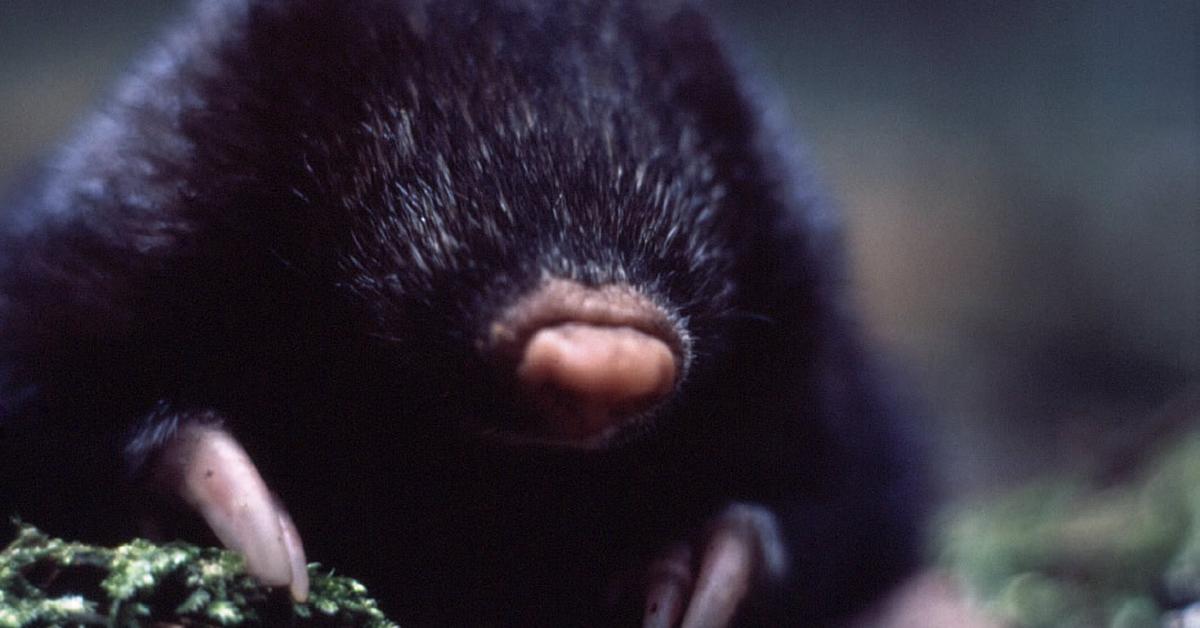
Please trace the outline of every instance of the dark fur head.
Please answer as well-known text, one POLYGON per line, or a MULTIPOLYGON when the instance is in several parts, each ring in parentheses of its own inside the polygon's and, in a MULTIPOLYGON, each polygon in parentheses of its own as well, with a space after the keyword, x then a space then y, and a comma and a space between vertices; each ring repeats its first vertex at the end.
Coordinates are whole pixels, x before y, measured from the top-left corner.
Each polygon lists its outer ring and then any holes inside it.
MULTIPOLYGON (((648 15, 634 2, 311 2, 260 2, 222 15, 237 25, 220 45, 179 62, 192 87, 177 117, 187 161, 162 164, 164 173, 178 167, 181 213, 203 226, 188 238, 221 238, 228 259, 240 260, 229 272, 230 282, 246 281, 249 300, 263 278, 237 276, 245 259, 281 272, 270 281, 301 283, 328 314, 306 325, 339 327, 335 335, 369 340, 351 347, 353 355, 379 355, 378 368, 408 382, 423 381, 442 395, 467 390, 482 406, 459 409, 477 419, 484 408, 504 407, 505 382, 487 381, 486 332, 500 311, 548 277, 565 278, 587 285, 629 284, 660 305, 678 325, 689 355, 717 360, 739 283, 734 259, 753 243, 764 201, 740 179, 752 163, 752 119, 704 18, 686 10, 666 20, 648 15)), ((298 343, 329 335, 329 329, 301 329, 298 343)))

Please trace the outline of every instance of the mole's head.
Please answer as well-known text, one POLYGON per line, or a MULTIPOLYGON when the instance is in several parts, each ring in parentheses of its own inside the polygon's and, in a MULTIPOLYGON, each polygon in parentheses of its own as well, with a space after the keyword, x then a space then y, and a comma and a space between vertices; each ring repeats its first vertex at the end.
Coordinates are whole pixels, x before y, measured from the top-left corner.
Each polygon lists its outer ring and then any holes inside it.
POLYGON ((357 306, 369 336, 392 351, 396 379, 406 382, 406 394, 436 398, 422 409, 471 430, 523 440, 588 446, 602 444, 664 412, 719 344, 720 321, 733 296, 733 249, 739 246, 728 153, 744 149, 737 93, 704 21, 692 14, 652 19, 625 2, 564 4, 562 11, 528 16, 519 3, 422 2, 417 15, 399 7, 385 29, 378 10, 358 12, 352 3, 330 3, 327 16, 309 28, 271 26, 286 15, 251 15, 266 24, 248 29, 255 58, 244 78, 254 99, 243 99, 223 75, 220 96, 236 102, 235 121, 270 120, 261 142, 238 150, 263 150, 273 170, 264 174, 290 203, 279 215, 303 227, 288 262, 323 275, 357 306))

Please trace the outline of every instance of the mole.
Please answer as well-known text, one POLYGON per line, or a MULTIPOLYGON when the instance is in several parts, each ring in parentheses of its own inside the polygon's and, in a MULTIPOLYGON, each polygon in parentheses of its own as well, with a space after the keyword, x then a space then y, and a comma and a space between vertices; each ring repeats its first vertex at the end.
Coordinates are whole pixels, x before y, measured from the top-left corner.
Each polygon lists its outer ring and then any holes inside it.
POLYGON ((112 96, 0 211, 0 505, 48 531, 86 540, 115 541, 142 534, 216 541, 243 554, 251 574, 304 600, 310 559, 364 581, 390 615, 412 625, 833 626, 883 594, 919 562, 924 492, 916 430, 861 332, 846 294, 838 220, 733 48, 706 14, 689 4, 609 0, 201 0, 118 84, 112 96))

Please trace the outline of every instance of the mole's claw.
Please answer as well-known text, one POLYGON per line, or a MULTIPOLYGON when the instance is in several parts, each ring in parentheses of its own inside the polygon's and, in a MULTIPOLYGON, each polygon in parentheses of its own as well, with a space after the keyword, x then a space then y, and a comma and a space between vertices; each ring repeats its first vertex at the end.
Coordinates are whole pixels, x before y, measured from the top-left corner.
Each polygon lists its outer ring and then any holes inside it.
POLYGON ((642 628, 658 628, 678 625, 682 628, 721 628, 731 624, 740 605, 761 581, 781 578, 786 570, 786 553, 775 516, 764 507, 750 504, 733 504, 716 518, 709 529, 707 542, 692 584, 691 551, 685 546, 673 548, 651 566, 649 570, 646 611, 642 628))
POLYGON ((671 628, 677 625, 681 617, 692 586, 692 552, 689 546, 681 543, 671 548, 662 557, 651 564, 647 572, 646 585, 646 602, 644 611, 643 628, 671 628))
POLYGON ((309 579, 306 559, 298 531, 285 508, 276 500, 276 505, 283 541, 289 557, 292 577, 289 590, 293 599, 299 603, 307 600, 309 589, 309 579))
POLYGON ((231 434, 217 426, 193 424, 184 427, 166 447, 156 472, 168 489, 197 511, 224 546, 245 556, 247 572, 267 586, 288 586, 293 597, 299 601, 307 598, 308 584, 305 556, 298 532, 283 506, 270 492, 250 457, 231 434))
POLYGON ((749 591, 754 572, 753 548, 746 538, 735 531, 721 528, 716 531, 708 543, 699 572, 696 585, 681 624, 682 628, 721 628, 730 624, 739 605, 749 591))

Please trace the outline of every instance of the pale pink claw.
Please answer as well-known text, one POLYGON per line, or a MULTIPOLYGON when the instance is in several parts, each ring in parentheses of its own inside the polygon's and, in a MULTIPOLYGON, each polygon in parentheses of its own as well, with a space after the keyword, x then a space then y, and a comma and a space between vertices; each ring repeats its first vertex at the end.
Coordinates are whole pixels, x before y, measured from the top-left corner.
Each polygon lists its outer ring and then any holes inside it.
POLYGON ((257 469, 241 445, 227 432, 219 427, 206 425, 190 425, 183 428, 164 452, 157 473, 171 491, 199 513, 220 541, 228 548, 245 556, 247 571, 266 586, 288 586, 294 599, 301 602, 308 597, 308 581, 304 551, 297 531, 285 509, 271 494, 257 469))
POLYGON ((647 612, 643 621, 643 628, 659 628, 678 625, 682 628, 720 628, 730 625, 743 601, 757 582, 782 577, 786 570, 787 556, 774 514, 762 507, 749 504, 734 504, 726 509, 711 525, 707 544, 700 563, 693 588, 690 577, 690 552, 674 548, 651 567, 647 597, 647 612), (666 570, 663 565, 675 567, 666 570), (686 611, 682 609, 686 598, 686 611))
POLYGON ((289 555, 292 579, 289 588, 290 594, 295 601, 302 602, 307 599, 309 591, 309 579, 305 554, 298 531, 285 508, 275 500, 285 547, 289 555))
POLYGON ((691 550, 686 544, 678 544, 665 553, 663 557, 651 564, 647 574, 646 603, 642 628, 670 628, 677 625, 682 616, 689 593, 692 587, 691 550))
POLYGON ((754 572, 753 542, 738 531, 722 527, 717 529, 710 540, 705 552, 698 579, 681 626, 685 628, 722 628, 730 623, 740 603, 749 591, 754 572))

